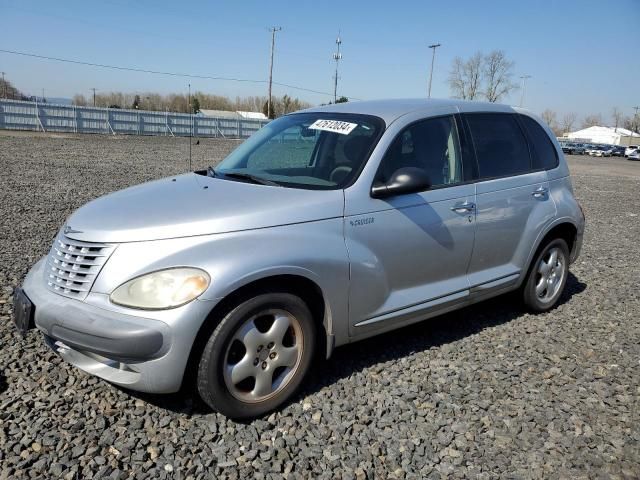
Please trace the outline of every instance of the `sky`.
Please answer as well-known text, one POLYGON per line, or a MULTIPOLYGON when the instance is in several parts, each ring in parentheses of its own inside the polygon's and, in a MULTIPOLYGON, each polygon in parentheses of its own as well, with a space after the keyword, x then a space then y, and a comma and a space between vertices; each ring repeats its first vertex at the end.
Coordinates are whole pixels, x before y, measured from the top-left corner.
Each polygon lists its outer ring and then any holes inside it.
MULTIPOLYGON (((468 58, 477 51, 504 50, 508 58, 515 62, 514 79, 519 85, 521 75, 532 75, 525 86, 524 107, 538 113, 546 109, 583 116, 599 112, 608 123, 613 106, 621 109, 625 115, 633 115, 633 106, 640 105, 640 73, 639 50, 640 0, 510 1, 355 1, 232 1, 98 0, 0 0, 0 49, 87 62, 162 71, 253 80, 257 82, 184 78, 76 65, 0 52, 0 70, 23 92, 51 97, 71 97, 78 92, 89 96, 91 87, 103 92, 186 92, 190 82, 192 90, 231 96, 266 95, 271 35, 268 26, 282 26, 276 37, 273 81, 325 93, 321 94, 275 85, 274 95, 288 94, 318 105, 332 100, 335 40, 339 30, 343 41, 338 94, 362 99, 426 97, 431 58, 428 44, 438 43, 433 76, 432 97, 451 97, 447 79, 454 57, 468 58)), ((501 102, 519 105, 521 90, 517 89, 501 102)))

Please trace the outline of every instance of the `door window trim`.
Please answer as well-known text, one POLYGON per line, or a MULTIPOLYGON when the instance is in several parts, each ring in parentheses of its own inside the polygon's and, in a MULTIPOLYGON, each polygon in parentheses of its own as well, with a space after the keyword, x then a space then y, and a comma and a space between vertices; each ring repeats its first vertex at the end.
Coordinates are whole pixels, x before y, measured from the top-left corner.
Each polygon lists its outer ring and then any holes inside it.
POLYGON ((463 180, 459 182, 434 186, 420 193, 454 187, 474 183, 475 180, 472 178, 468 180, 465 179, 465 171, 468 166, 463 153, 463 148, 461 140, 460 129, 457 117, 459 113, 448 113, 440 115, 428 116, 412 121, 404 126, 393 138, 389 144, 382 157, 374 175, 373 180, 369 189, 371 189, 375 183, 387 154, 391 149, 395 143, 408 129, 417 124, 434 119, 445 118, 451 118, 453 122, 455 134, 457 140, 461 171, 463 180))
POLYGON ((528 138, 520 122, 517 118, 514 119, 524 139, 527 149, 529 160, 529 169, 523 172, 498 176, 488 177, 480 177, 480 171, 478 157, 475 144, 471 131, 471 127, 468 123, 468 117, 474 115, 483 114, 518 116, 516 113, 506 112, 484 111, 479 111, 477 112, 469 112, 461 113, 462 122, 467 133, 471 147, 470 150, 473 155, 475 167, 475 182, 482 182, 521 176, 542 171, 546 169, 533 169, 533 160, 529 144, 528 138))
POLYGON ((544 133, 547 141, 554 152, 555 160, 554 166, 547 168, 543 167, 534 169, 532 168, 532 172, 548 171, 559 167, 559 158, 557 150, 544 128, 532 117, 519 113, 516 114, 517 121, 525 135, 526 140, 529 148, 530 158, 530 164, 533 168, 534 157, 533 152, 534 152, 535 144, 522 119, 522 117, 526 117, 538 124, 544 133))

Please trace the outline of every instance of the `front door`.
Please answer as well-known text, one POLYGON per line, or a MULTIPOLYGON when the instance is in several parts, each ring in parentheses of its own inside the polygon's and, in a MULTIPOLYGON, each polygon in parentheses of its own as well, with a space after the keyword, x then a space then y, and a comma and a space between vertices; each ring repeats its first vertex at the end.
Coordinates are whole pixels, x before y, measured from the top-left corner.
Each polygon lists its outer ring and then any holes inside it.
POLYGON ((429 175, 432 187, 426 191, 381 199, 368 198, 350 205, 348 195, 346 199, 345 237, 351 265, 350 300, 350 331, 352 335, 365 334, 369 331, 415 321, 428 312, 445 308, 453 302, 463 301, 469 294, 467 272, 474 241, 475 215, 475 184, 465 183, 456 123, 452 114, 418 121, 408 125, 398 133, 385 154, 376 173, 376 181, 386 182, 399 167, 416 167, 424 169, 429 175))

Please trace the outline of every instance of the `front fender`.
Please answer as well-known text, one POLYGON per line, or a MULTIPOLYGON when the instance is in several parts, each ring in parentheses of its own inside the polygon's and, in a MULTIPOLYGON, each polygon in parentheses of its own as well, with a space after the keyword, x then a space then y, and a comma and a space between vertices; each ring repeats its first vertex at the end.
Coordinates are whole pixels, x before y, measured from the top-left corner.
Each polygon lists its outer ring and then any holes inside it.
POLYGON ((92 292, 109 294, 121 284, 133 277, 157 270, 177 266, 193 266, 207 271, 211 278, 211 284, 200 298, 217 302, 239 288, 254 281, 278 275, 297 275, 308 279, 319 286, 325 301, 325 326, 328 332, 335 335, 337 345, 348 340, 348 315, 349 263, 343 236, 343 218, 337 218, 313 222, 230 233, 155 241, 120 244, 96 280, 92 292))

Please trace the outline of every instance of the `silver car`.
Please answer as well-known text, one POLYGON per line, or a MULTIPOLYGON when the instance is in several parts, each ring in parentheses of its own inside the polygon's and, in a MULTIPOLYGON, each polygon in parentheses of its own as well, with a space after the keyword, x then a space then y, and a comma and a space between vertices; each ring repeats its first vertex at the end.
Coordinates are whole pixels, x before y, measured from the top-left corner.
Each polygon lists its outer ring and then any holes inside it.
POLYGON ((555 306, 567 281, 569 264, 580 254, 585 217, 573 194, 568 168, 561 149, 548 127, 525 110, 502 105, 448 100, 393 100, 338 104, 290 114, 273 121, 244 142, 217 167, 139 185, 94 200, 73 213, 55 238, 50 253, 33 267, 14 296, 15 322, 23 333, 33 325, 42 332, 45 342, 67 362, 113 383, 142 392, 173 393, 192 380, 206 404, 232 418, 256 417, 277 407, 295 394, 316 355, 329 357, 335 348, 517 289, 530 310, 544 312, 555 306))

